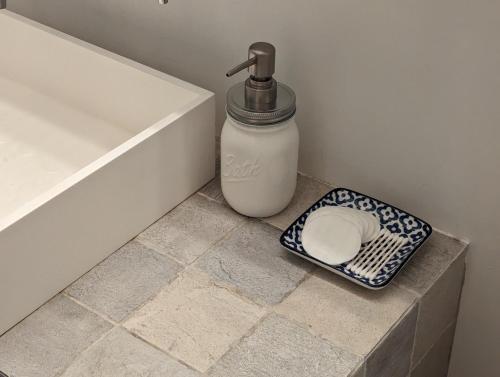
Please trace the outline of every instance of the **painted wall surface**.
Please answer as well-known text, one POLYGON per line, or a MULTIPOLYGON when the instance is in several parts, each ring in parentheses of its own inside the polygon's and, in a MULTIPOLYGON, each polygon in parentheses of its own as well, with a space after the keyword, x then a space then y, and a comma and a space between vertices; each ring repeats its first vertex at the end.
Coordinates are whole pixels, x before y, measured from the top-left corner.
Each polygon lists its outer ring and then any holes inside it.
POLYGON ((261 40, 273 42, 278 50, 277 78, 291 85, 298 94, 298 119, 301 135, 301 170, 316 177, 365 192, 402 207, 430 221, 434 226, 471 240, 466 281, 450 373, 452 377, 488 377, 500 375, 498 360, 500 353, 500 198, 500 2, 487 0, 379 0, 252 0, 171 0, 168 6, 159 6, 155 0, 8 0, 10 9, 108 49, 217 92, 219 125, 224 118, 224 94, 229 85, 245 77, 241 76, 229 80, 224 77, 225 70, 244 59, 250 42, 261 40))

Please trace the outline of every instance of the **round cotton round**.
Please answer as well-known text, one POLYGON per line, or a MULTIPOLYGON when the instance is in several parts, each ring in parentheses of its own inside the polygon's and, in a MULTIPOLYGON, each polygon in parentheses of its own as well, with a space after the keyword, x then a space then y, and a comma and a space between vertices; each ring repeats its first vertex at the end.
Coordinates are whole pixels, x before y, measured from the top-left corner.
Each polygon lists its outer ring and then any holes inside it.
POLYGON ((312 217, 308 217, 302 232, 302 243, 307 253, 317 259, 325 263, 332 265, 338 265, 346 262, 354 258, 360 250, 362 238, 359 226, 343 217, 334 215, 319 215, 312 217))

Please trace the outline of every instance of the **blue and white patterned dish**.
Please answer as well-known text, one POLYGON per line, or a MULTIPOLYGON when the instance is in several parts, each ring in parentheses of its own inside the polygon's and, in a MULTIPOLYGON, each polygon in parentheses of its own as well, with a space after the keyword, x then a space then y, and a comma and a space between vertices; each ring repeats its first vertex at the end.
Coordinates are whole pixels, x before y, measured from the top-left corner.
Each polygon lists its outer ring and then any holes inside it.
POLYGON ((295 254, 336 273, 358 284, 370 289, 381 289, 388 285, 401 269, 431 234, 433 229, 428 223, 400 209, 368 196, 345 188, 337 188, 328 193, 305 212, 281 235, 280 242, 285 248, 295 254), (313 211, 326 206, 343 206, 362 210, 373 214, 380 221, 381 229, 385 229, 398 236, 408 239, 407 243, 388 261, 377 275, 371 280, 356 274, 346 268, 347 263, 337 266, 331 266, 309 255, 304 249, 301 242, 301 234, 307 218, 313 211))

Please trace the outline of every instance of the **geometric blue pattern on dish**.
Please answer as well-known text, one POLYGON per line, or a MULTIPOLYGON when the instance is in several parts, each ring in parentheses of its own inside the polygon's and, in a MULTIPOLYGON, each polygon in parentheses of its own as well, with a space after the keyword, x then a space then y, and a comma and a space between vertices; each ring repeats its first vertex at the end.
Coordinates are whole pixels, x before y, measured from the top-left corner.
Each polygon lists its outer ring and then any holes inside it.
POLYGON ((286 249, 344 277, 369 289, 380 289, 388 285, 397 274, 424 242, 432 234, 432 227, 426 222, 400 209, 366 195, 344 188, 336 188, 327 194, 313 205, 285 230, 280 238, 280 242, 286 249), (346 268, 348 262, 337 266, 329 265, 307 254, 302 245, 301 238, 302 231, 307 218, 311 213, 320 208, 328 206, 340 206, 353 208, 365 211, 375 216, 379 221, 382 229, 386 229, 396 235, 408 239, 407 243, 386 263, 376 277, 371 280, 365 277, 354 273, 346 268))

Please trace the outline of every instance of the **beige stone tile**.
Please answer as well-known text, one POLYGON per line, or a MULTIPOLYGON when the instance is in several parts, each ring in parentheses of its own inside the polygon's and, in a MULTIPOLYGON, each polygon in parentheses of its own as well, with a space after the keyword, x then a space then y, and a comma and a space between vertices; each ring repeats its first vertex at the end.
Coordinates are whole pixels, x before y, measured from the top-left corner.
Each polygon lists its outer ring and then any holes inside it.
POLYGON ((380 291, 370 291, 354 284, 325 270, 319 270, 296 289, 283 303, 276 307, 276 311, 302 323, 307 324, 312 332, 327 339, 334 344, 342 347, 360 356, 366 356, 389 331, 400 318, 414 303, 415 296, 407 291, 391 285, 380 291))
POLYGON ((212 248, 196 261, 195 266, 207 273, 219 283, 227 284, 243 295, 260 304, 264 305, 268 304, 273 305, 282 301, 285 296, 294 290, 312 268, 312 264, 287 252, 279 243, 280 231, 273 227, 256 220, 249 220, 212 248))
POLYGON ((128 333, 123 328, 115 328, 102 339, 83 352, 71 365, 64 373, 61 377, 184 377, 202 377, 202 374, 190 369, 186 366, 175 360, 169 357, 164 353, 145 343, 139 339, 128 333))
POLYGON ((305 327, 278 315, 273 314, 260 323, 252 334, 245 338, 221 359, 209 373, 209 377, 348 377, 360 362, 360 358, 341 348, 332 345, 328 342, 311 334, 305 327))
POLYGON ((330 186, 298 173, 296 192, 289 206, 282 212, 274 216, 263 219, 266 222, 282 230, 284 230, 306 210, 313 204, 328 192, 334 188, 330 186))
POLYGON ((438 340, 443 331, 452 323, 456 321, 462 288, 465 270, 465 256, 461 255, 426 293, 422 298, 419 305, 419 312, 414 352, 412 362, 415 366, 438 340))
POLYGON ((60 375, 78 356, 82 352, 113 327, 112 325, 79 305, 63 295, 58 295, 6 333, 0 339, 0 370, 12 377, 55 377, 60 375))
POLYGON ((417 315, 417 308, 413 307, 410 311, 407 312, 385 338, 378 344, 376 349, 367 357, 365 377, 407 377, 410 370, 411 354, 414 338, 417 315))
POLYGON ((121 248, 69 287, 66 292, 85 305, 115 321, 122 321, 135 310, 151 298, 155 296, 157 292, 175 278, 181 267, 176 261, 168 257, 150 249, 138 242, 133 240, 121 248))
POLYGON ((137 237, 140 242, 162 253, 170 255, 184 264, 189 264, 206 251, 209 247, 222 238, 230 231, 243 221, 243 217, 237 214, 226 206, 200 195, 194 195, 156 222, 137 237))
POLYGON ((156 297, 153 301, 146 305, 125 323, 125 327, 137 335, 200 371, 204 372, 224 354, 228 351, 231 344, 237 341, 251 329, 264 313, 263 309, 256 305, 248 302, 229 291, 214 284, 207 275, 195 269, 189 269, 156 297))
POLYGON ((447 377, 450 357, 454 338, 455 328, 455 323, 452 323, 445 331, 437 342, 428 352, 418 364, 411 373, 411 377, 447 377))

